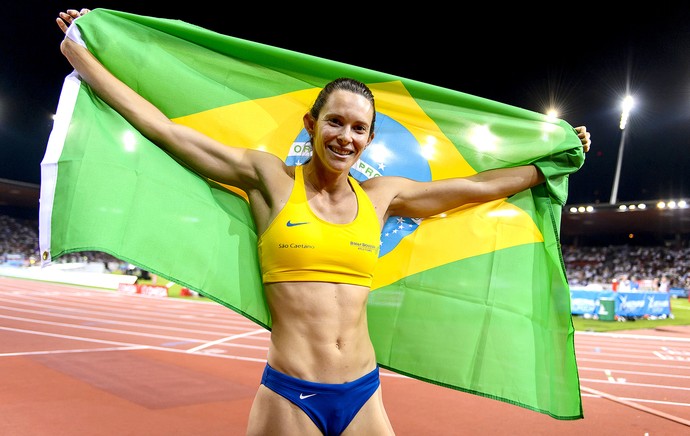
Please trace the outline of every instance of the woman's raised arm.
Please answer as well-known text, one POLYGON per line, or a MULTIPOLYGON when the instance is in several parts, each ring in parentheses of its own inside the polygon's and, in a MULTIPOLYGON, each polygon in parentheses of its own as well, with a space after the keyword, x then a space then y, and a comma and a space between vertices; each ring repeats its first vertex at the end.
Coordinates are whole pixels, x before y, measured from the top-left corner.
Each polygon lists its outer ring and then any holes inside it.
POLYGON ((67 34, 61 44, 61 51, 79 75, 99 97, 120 114, 140 132, 155 144, 169 152, 189 167, 203 176, 247 190, 255 187, 258 179, 257 168, 259 162, 272 161, 265 153, 237 147, 227 146, 191 128, 173 122, 155 106, 138 94, 115 76, 86 48, 71 38, 69 28, 72 22, 90 10, 86 9, 79 11, 73 9, 61 13, 57 20, 58 26, 67 34))

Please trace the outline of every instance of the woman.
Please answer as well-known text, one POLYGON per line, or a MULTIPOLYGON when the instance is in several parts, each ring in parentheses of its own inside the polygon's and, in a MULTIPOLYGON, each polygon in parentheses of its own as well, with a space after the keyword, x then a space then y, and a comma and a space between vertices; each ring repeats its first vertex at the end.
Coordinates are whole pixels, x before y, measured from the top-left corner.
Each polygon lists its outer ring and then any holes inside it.
MULTIPOLYGON (((303 166, 291 167, 272 154, 244 148, 229 147, 190 128, 175 123, 107 71, 85 48, 66 37, 61 44, 62 52, 84 81, 104 100, 150 140, 205 177, 240 188, 247 194, 259 236, 258 247, 265 292, 273 323, 267 364, 249 416, 247 434, 325 434, 386 435, 395 434, 384 409, 375 353, 367 330, 366 305, 378 253, 381 229, 389 216, 429 217, 470 202, 482 202, 506 197, 544 182, 542 174, 533 165, 487 171, 469 177, 422 183, 402 177, 377 177, 358 184, 348 173, 374 138, 375 101, 367 85, 344 77, 326 85, 302 120, 314 150, 311 159, 303 166)), ((90 10, 60 12, 57 24, 65 33, 73 20, 90 10)), ((586 152, 590 146, 589 134, 583 126, 576 129, 586 152)))

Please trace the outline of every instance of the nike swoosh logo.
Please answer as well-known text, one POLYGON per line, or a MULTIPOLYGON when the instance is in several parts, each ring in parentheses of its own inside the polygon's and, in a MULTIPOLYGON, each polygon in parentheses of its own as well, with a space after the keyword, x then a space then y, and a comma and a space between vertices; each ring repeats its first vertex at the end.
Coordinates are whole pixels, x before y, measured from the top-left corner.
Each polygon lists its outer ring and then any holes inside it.
POLYGON ((290 227, 302 225, 307 224, 309 224, 309 222, 296 222, 294 223, 289 220, 287 223, 287 226, 290 227))
POLYGON ((309 395, 300 394, 300 396, 299 396, 301 400, 317 395, 315 394, 307 394, 309 395))

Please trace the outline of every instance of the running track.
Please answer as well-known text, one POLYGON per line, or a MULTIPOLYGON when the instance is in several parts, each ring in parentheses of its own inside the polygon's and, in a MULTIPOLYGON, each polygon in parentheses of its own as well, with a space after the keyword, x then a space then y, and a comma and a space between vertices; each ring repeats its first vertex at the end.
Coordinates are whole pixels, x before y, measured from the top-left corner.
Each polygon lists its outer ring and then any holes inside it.
MULTIPOLYGON (((13 436, 214 435, 244 435, 249 410, 265 362, 269 333, 228 309, 210 302, 126 295, 115 292, 4 277, 0 276, 0 435, 13 436)), ((624 332, 615 334, 577 333, 576 344, 585 418, 577 421, 561 421, 515 406, 424 383, 382 370, 384 401, 397 435, 586 435, 690 435, 690 326, 661 330, 624 332)))

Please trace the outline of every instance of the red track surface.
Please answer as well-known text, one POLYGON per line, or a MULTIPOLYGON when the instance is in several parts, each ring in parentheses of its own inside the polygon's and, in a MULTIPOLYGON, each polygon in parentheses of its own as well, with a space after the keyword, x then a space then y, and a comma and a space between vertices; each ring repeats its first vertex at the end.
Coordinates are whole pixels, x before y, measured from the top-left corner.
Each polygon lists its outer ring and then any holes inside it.
MULTIPOLYGON (((269 333, 244 318, 215 303, 126 295, 109 291, 0 277, 0 434, 13 436, 70 435, 147 435, 244 435, 250 406, 265 362, 269 333)), ((561 421, 519 407, 444 388, 382 371, 384 401, 397 435, 673 435, 690 434, 690 327, 615 334, 576 334, 576 344, 585 418, 577 421, 561 421)))

